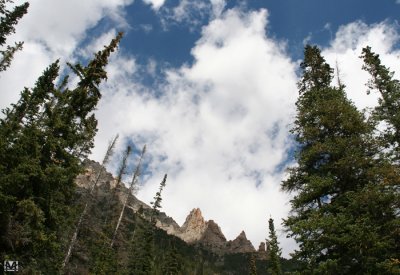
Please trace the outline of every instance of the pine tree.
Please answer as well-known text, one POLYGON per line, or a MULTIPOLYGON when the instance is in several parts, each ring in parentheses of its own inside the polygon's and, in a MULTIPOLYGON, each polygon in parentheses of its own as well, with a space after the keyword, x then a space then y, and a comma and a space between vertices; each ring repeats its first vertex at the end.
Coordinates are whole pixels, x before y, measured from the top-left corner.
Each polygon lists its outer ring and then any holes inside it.
POLYGON ((169 247, 170 249, 166 252, 163 266, 162 267, 162 274, 169 275, 175 275, 179 274, 180 268, 180 264, 178 252, 174 243, 170 241, 169 243, 169 247))
POLYGON ((252 275, 257 275, 256 258, 255 254, 253 253, 251 253, 249 257, 249 274, 252 275))
POLYGON ((379 148, 374 137, 375 124, 367 122, 364 116, 346 97, 343 85, 337 88, 330 85, 333 71, 321 55, 318 47, 306 46, 304 60, 301 64, 303 76, 299 84, 300 95, 296 104, 297 110, 295 125, 292 131, 298 144, 296 155, 298 166, 290 169, 289 178, 282 183, 283 190, 295 193, 294 197, 291 201, 292 209, 291 215, 284 221, 290 235, 298 242, 300 250, 295 253, 295 257, 303 263, 303 273, 316 274, 322 273, 335 274, 378 274, 384 272, 380 266, 391 257, 394 245, 393 233, 388 232, 394 229, 393 219, 395 210, 392 206, 392 199, 385 190, 387 181, 399 181, 395 170, 383 159, 379 158, 379 148))
POLYGON ((165 186, 166 186, 167 174, 165 174, 163 179, 161 183, 160 182, 159 190, 156 194, 154 198, 154 202, 151 202, 152 207, 152 211, 150 219, 150 221, 154 226, 156 223, 156 216, 158 215, 159 211, 161 208, 161 204, 162 198, 161 194, 165 186))
POLYGON ((148 221, 143 220, 140 224, 136 226, 132 240, 130 246, 131 246, 128 265, 129 274, 136 275, 145 275, 152 274, 153 266, 153 251, 154 247, 153 244, 154 240, 153 231, 152 225, 147 222, 148 221))
POLYGON ((21 50, 23 46, 23 42, 15 42, 14 46, 6 45, 7 36, 15 33, 15 26, 19 21, 28 11, 29 4, 30 3, 26 2, 20 5, 16 6, 11 10, 7 10, 7 3, 12 3, 12 0, 0 0, 0 55, 1 53, 0 62, 0 72, 6 70, 10 65, 14 55, 17 51, 21 50))
POLYGON ((279 247, 279 243, 277 239, 276 233, 274 225, 274 221, 271 217, 268 222, 269 226, 269 240, 266 241, 269 243, 269 248, 268 252, 269 258, 269 266, 268 271, 270 274, 277 275, 281 275, 282 273, 280 260, 281 254, 281 250, 279 247))
POLYGON ((398 162, 400 159, 400 88, 400 82, 392 77, 395 74, 383 65, 382 65, 378 54, 373 53, 370 47, 366 47, 362 51, 361 57, 364 62, 363 69, 367 71, 371 75, 371 79, 368 83, 369 90, 376 90, 380 93, 379 103, 374 112, 374 118, 380 122, 384 122, 387 126, 383 133, 382 137, 386 148, 391 148, 390 152, 393 159, 398 162))
POLYGON ((156 194, 154 198, 154 202, 150 202, 153 206, 151 211, 150 222, 143 220, 135 229, 134 235, 131 242, 131 254, 129 258, 129 262, 128 267, 130 271, 130 274, 140 275, 141 274, 152 274, 154 266, 154 239, 156 220, 156 216, 158 212, 161 207, 161 202, 162 200, 161 195, 162 191, 166 184, 167 175, 163 175, 165 176, 160 184, 159 190, 156 194))
POLYGON ((382 225, 387 229, 385 238, 387 258, 386 262, 382 265, 386 267, 389 272, 393 273, 397 272, 400 273, 400 258, 396 252, 400 250, 400 233, 395 229, 400 227, 400 219, 399 215, 392 214, 400 209, 400 186, 399 181, 400 169, 399 165, 400 157, 400 81, 393 78, 394 73, 381 63, 379 55, 372 52, 371 47, 367 47, 362 50, 361 58, 364 62, 363 69, 367 71, 371 75, 371 79, 368 83, 369 90, 377 90, 380 95, 378 104, 373 111, 372 118, 378 123, 384 123, 386 126, 384 130, 378 129, 379 135, 378 139, 381 150, 380 158, 387 158, 391 165, 389 171, 391 174, 386 177, 385 184, 376 193, 380 196, 373 201, 382 201, 386 202, 383 206, 393 211, 385 214, 386 219, 382 225), (387 245, 389 239, 394 245, 387 245))
POLYGON ((21 260, 26 268, 36 265, 41 264, 40 270, 49 273, 57 273, 62 261, 63 255, 62 250, 67 238, 65 230, 73 221, 75 189, 74 181, 81 169, 81 160, 89 154, 92 147, 97 125, 93 112, 101 96, 98 86, 102 80, 106 79, 105 67, 109 56, 115 49, 121 38, 121 33, 109 45, 95 55, 94 59, 85 67, 78 65, 70 67, 79 75, 80 80, 75 89, 66 88, 67 77, 58 86, 54 84, 59 72, 59 66, 58 61, 49 66, 38 80, 33 89, 23 89, 20 100, 10 108, 3 110, 4 118, 0 119, 0 195, 1 207, 0 220, 3 222, 0 229, 1 244, 0 256, 10 255, 21 260), (20 239, 11 244, 7 236, 13 232, 13 226, 21 215, 17 214, 20 210, 19 206, 34 212, 27 216, 35 214, 38 218, 43 215, 44 219, 36 219, 43 224, 34 226, 41 229, 42 237, 29 250, 20 239), (27 200, 31 201, 27 204, 19 203, 27 200))

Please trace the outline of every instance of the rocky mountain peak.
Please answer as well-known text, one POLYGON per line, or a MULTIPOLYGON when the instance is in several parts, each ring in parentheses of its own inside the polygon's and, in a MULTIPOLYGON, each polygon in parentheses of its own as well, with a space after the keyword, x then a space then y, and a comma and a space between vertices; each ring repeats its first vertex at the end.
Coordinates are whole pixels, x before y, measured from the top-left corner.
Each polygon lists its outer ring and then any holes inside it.
MULTIPOLYGON (((219 225, 213 220, 206 221, 203 216, 200 208, 194 208, 189 214, 181 227, 170 217, 163 212, 159 212, 156 217, 156 226, 165 231, 169 234, 177 236, 187 243, 192 244, 200 244, 219 254, 232 253, 237 253, 256 252, 250 241, 248 240, 244 231, 241 232, 237 238, 232 241, 227 241, 219 225)), ((96 180, 101 169, 102 175, 97 184, 97 190, 98 194, 104 194, 116 188, 116 181, 111 174, 106 171, 100 164, 94 161, 86 160, 84 163, 85 171, 77 177, 76 182, 79 187, 86 189, 90 189, 92 185, 96 180)), ((151 207, 141 201, 134 196, 131 196, 128 208, 137 213, 140 209, 146 213, 150 211, 151 207)), ((121 202, 126 198, 127 188, 122 184, 116 192, 121 202)))
POLYGON ((200 227, 202 227, 205 225, 205 221, 199 208, 194 208, 187 217, 182 227, 183 230, 188 230, 200 227))
POLYGON ((229 241, 227 244, 227 248, 230 253, 243 253, 254 252, 256 251, 254 247, 250 241, 248 240, 244 231, 242 231, 233 241, 229 241))
POLYGON ((187 217, 179 232, 176 235, 181 238, 185 241, 189 243, 192 243, 197 241, 201 239, 205 231, 207 226, 205 221, 199 208, 194 208, 187 217))
POLYGON ((213 220, 205 221, 199 208, 194 208, 187 217, 185 222, 180 229, 172 234, 179 237, 188 243, 195 243, 200 244, 208 248, 217 253, 241 253, 254 252, 256 251, 250 241, 248 240, 244 231, 241 232, 237 238, 232 241, 227 241, 219 225, 213 220))
POLYGON ((226 243, 226 239, 220 228, 218 224, 217 224, 212 220, 210 220, 206 222, 206 229, 201 239, 201 243, 206 246, 210 247, 211 249, 216 251, 220 250, 224 250, 226 243))
POLYGON ((236 239, 242 239, 247 240, 247 238, 245 232, 244 233, 243 229, 236 239))

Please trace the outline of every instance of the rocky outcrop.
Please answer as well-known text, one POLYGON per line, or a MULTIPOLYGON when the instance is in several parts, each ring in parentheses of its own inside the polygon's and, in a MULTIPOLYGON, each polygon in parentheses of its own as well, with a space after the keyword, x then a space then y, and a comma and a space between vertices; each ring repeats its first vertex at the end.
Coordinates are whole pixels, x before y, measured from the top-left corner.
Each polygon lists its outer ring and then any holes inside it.
MULTIPOLYGON (((218 254, 233 253, 243 253, 256 252, 250 241, 248 240, 244 231, 241 232, 237 238, 232 241, 227 241, 218 224, 212 220, 207 221, 203 218, 200 208, 195 208, 189 214, 181 227, 170 217, 163 212, 159 212, 156 217, 156 226, 166 231, 168 234, 177 236, 189 244, 197 244, 209 249, 218 254)), ((113 191, 117 194, 121 201, 124 201, 129 191, 124 184, 120 184, 116 189, 117 182, 112 175, 105 170, 99 163, 87 159, 84 163, 85 171, 77 177, 76 184, 84 190, 89 190, 98 178, 96 191, 97 194, 113 191), (101 177, 98 177, 100 170, 102 170, 101 177)), ((135 212, 139 212, 144 217, 150 217, 151 207, 141 201, 132 195, 127 206, 135 212)), ((260 245, 259 249, 265 251, 265 243, 263 250, 260 245)))
MULTIPOLYGON (((93 184, 96 183, 96 194, 100 195, 105 192, 109 192, 112 190, 117 194, 122 203, 124 201, 129 191, 124 184, 120 184, 118 188, 116 188, 117 180, 97 162, 90 160, 86 160, 83 162, 84 172, 77 176, 75 181, 78 187, 82 188, 82 190, 87 190, 93 187, 93 184), (100 170, 102 175, 99 177, 100 170)), ((164 230, 169 234, 172 235, 180 229, 179 225, 170 217, 163 212, 159 212, 157 216, 156 226, 164 230)), ((127 207, 131 209, 135 212, 141 211, 149 217, 152 208, 138 199, 132 194, 129 199, 129 203, 127 207)))
POLYGON ((206 229, 201 239, 200 238, 200 243, 207 247, 216 252, 223 252, 225 251, 226 243, 226 239, 222 232, 220 227, 213 220, 209 220, 211 221, 206 222, 206 229))
POLYGON ((175 235, 179 237, 183 240, 188 243, 193 243, 199 241, 203 236, 207 228, 207 225, 205 221, 199 208, 195 208, 190 212, 181 228, 173 235, 175 235))
POLYGON ((257 254, 258 254, 258 258, 262 260, 266 260, 267 258, 267 253, 266 246, 265 242, 261 242, 258 249, 257 254))
POLYGON ((230 253, 248 253, 255 252, 255 249, 251 242, 248 240, 244 231, 243 231, 239 234, 240 235, 233 240, 234 241, 229 241, 227 244, 227 249, 229 252, 230 253))
POLYGON ((266 252, 266 246, 264 242, 261 242, 258 249, 258 252, 266 252))
POLYGON ((204 247, 208 248, 214 252, 219 254, 232 253, 247 253, 256 251, 250 241, 248 240, 244 231, 243 230, 236 239, 232 241, 227 241, 218 224, 214 220, 205 221, 199 208, 195 208, 190 212, 181 228, 173 233, 172 234, 180 238, 188 243, 201 245, 204 247))
POLYGON ((200 244, 204 246, 209 248, 214 251, 220 251, 224 250, 226 243, 226 239, 222 232, 220 227, 213 220, 205 221, 199 208, 195 208, 190 212, 181 228, 172 234, 188 243, 195 244, 200 244))

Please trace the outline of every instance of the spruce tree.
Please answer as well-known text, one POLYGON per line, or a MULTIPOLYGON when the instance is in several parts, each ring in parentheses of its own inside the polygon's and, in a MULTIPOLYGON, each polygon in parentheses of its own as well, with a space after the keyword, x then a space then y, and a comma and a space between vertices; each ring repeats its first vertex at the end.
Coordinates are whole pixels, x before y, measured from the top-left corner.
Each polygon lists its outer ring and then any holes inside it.
POLYGON ((161 204, 162 198, 161 194, 166 185, 167 175, 168 174, 165 174, 161 183, 160 182, 159 190, 156 194, 152 203, 151 201, 152 209, 150 220, 153 225, 157 224, 156 223, 156 216, 158 216, 159 211, 161 208, 161 204))
POLYGON ((394 78, 394 73, 381 63, 379 55, 372 52, 371 47, 367 47, 362 50, 361 58, 364 62, 363 69, 367 71, 371 76, 368 86, 369 89, 368 94, 372 90, 378 91, 380 96, 378 104, 374 109, 372 113, 372 118, 378 124, 384 123, 385 127, 377 129, 380 148, 380 157, 388 160, 391 169, 388 169, 391 174, 386 177, 384 186, 380 187, 379 192, 375 192, 380 196, 373 201, 383 201, 387 202, 383 206, 390 210, 385 214, 386 219, 383 224, 387 231, 385 238, 387 259, 383 265, 391 272, 396 272, 400 273, 400 258, 396 252, 400 250, 400 235, 396 229, 400 227, 400 218, 398 214, 398 209, 400 209, 400 184, 399 180, 400 170, 399 164, 400 158, 400 81, 394 78), (388 245, 388 241, 391 241, 393 245, 388 245))
POLYGON ((165 257, 164 262, 162 268, 162 274, 169 275, 178 275, 180 270, 180 265, 179 256, 178 252, 174 243, 170 241, 169 244, 169 248, 167 252, 165 253, 165 257))
POLYGON ((0 72, 6 70, 10 65, 14 55, 17 51, 21 50, 24 42, 17 42, 12 46, 6 44, 7 37, 15 32, 15 26, 19 21, 27 12, 29 5, 28 1, 20 5, 16 6, 11 10, 7 9, 7 6, 8 5, 14 2, 11 0, 0 0, 0 55, 1 53, 0 62, 0 72))
POLYGON ((268 222, 269 228, 269 240, 267 240, 269 247, 268 253, 269 257, 268 270, 269 273, 275 275, 281 275, 282 273, 280 260, 281 254, 281 250, 279 247, 279 242, 278 242, 276 233, 274 225, 274 221, 271 217, 268 222))
POLYGON ((145 220, 142 220, 141 223, 136 226, 133 237, 130 244, 131 249, 130 250, 128 265, 129 274, 136 275, 145 275, 152 274, 153 268, 153 253, 154 246, 153 244, 154 240, 153 231, 153 226, 145 220))
POLYGON ((379 147, 374 136, 375 124, 367 122, 363 114, 348 100, 344 91, 344 85, 334 88, 331 84, 333 70, 325 61, 317 47, 305 46, 304 61, 300 64, 304 74, 299 84, 300 95, 297 102, 297 115, 292 132, 299 146, 295 155, 299 166, 289 169, 289 178, 282 183, 283 190, 295 193, 291 202, 292 212, 284 222, 291 236, 298 242, 300 249, 293 255, 303 263, 303 274, 378 274, 384 272, 382 265, 391 257, 395 240, 391 231, 396 231, 393 222, 396 209, 392 207, 392 197, 385 191, 386 181, 399 181, 395 170, 383 159, 379 158, 379 147))
POLYGON ((104 69, 110 55, 116 48, 123 34, 119 34, 104 50, 98 52, 88 66, 75 65, 70 67, 79 75, 80 79, 75 89, 66 88, 67 77, 58 85, 54 84, 59 74, 59 66, 58 61, 49 66, 37 81, 34 88, 22 90, 20 101, 3 111, 5 117, 0 120, 0 193, 1 213, 0 238, 2 243, 0 253, 3 259, 6 255, 21 260, 21 265, 27 270, 41 264, 40 271, 56 274, 61 264, 66 243, 68 238, 66 230, 73 222, 75 187, 74 181, 81 169, 81 160, 89 154, 92 147, 97 125, 93 112, 101 96, 98 85, 108 77, 104 69), (8 237, 14 230, 13 226, 20 217, 32 217, 37 216, 35 228, 41 231, 41 238, 29 248, 20 238, 11 243, 8 237), (20 215, 21 207, 30 214, 20 215))
POLYGON ((249 274, 252 275, 257 275, 256 258, 255 254, 253 253, 252 252, 249 256, 249 274))
POLYGON ((386 67, 382 65, 378 54, 375 54, 370 47, 365 47, 362 51, 361 57, 364 62, 363 69, 367 71, 372 77, 368 83, 369 90, 368 93, 372 90, 378 91, 380 95, 378 105, 373 112, 374 118, 380 122, 385 122, 386 127, 381 136, 384 143, 385 148, 390 148, 391 157, 398 162, 400 159, 400 84, 399 80, 393 78, 394 74, 386 67))
POLYGON ((133 237, 131 243, 131 254, 130 254, 128 267, 130 271, 130 274, 140 275, 151 274, 154 270, 154 236, 156 228, 156 217, 161 207, 161 203, 162 199, 161 195, 162 191, 166 184, 167 175, 163 175, 165 176, 160 184, 159 190, 156 194, 154 198, 154 202, 150 202, 153 206, 150 215, 150 222, 140 217, 141 222, 136 226, 133 237))

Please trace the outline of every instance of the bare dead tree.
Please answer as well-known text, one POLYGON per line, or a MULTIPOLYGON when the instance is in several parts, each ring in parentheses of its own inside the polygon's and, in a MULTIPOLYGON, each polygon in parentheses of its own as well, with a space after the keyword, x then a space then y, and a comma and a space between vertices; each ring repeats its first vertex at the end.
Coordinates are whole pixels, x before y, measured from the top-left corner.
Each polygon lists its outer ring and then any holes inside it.
POLYGON ((129 189, 124 202, 123 207, 120 213, 120 215, 115 228, 110 245, 110 247, 113 247, 118 231, 120 225, 123 217, 126 206, 128 202, 129 198, 133 191, 140 173, 140 169, 144 154, 145 154, 146 149, 146 145, 144 145, 137 165, 131 182, 129 189))
POLYGON ((105 169, 105 165, 109 162, 110 157, 112 156, 115 145, 118 138, 117 134, 114 139, 110 142, 105 155, 101 164, 101 166, 96 178, 92 185, 90 186, 89 191, 88 197, 85 204, 84 208, 80 216, 72 237, 70 241, 68 249, 66 255, 62 264, 62 269, 64 269, 68 262, 72 253, 73 248, 76 242, 79 230, 88 210, 89 206, 90 197, 91 197, 105 169))
POLYGON ((122 180, 122 178, 126 171, 127 163, 128 158, 131 152, 131 146, 127 146, 127 148, 123 156, 120 167, 119 168, 115 190, 118 188, 122 180))

